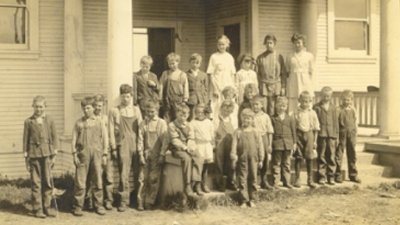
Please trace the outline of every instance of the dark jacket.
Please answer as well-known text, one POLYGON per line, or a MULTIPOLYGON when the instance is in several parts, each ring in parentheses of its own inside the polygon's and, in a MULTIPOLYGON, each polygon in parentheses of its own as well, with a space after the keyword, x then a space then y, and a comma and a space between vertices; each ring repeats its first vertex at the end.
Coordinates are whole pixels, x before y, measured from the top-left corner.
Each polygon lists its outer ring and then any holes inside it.
POLYGON ((28 157, 33 158, 47 157, 56 154, 55 150, 58 149, 59 144, 58 142, 58 138, 56 130, 55 123, 52 118, 47 115, 45 115, 43 119, 43 124, 41 125, 37 123, 35 116, 32 116, 25 120, 24 124, 23 143, 23 151, 28 153, 28 157))
POLYGON ((318 102, 318 103, 314 105, 313 109, 314 109, 317 115, 320 125, 320 130, 317 136, 324 137, 337 138, 339 133, 339 118, 338 120, 339 113, 338 109, 334 104, 330 103, 328 110, 325 110, 325 109, 322 102, 318 102))
POLYGON ((273 150, 292 150, 294 145, 297 141, 296 132, 296 123, 295 118, 291 115, 285 114, 285 116, 284 121, 280 119, 279 115, 274 115, 271 119, 271 120, 274 130, 272 145, 273 150))

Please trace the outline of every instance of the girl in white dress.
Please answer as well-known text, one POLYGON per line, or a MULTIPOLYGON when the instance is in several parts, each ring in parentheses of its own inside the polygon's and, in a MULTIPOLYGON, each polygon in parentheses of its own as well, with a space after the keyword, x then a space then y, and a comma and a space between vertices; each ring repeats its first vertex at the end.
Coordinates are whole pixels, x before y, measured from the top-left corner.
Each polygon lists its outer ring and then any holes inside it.
POLYGON ((313 98, 314 94, 314 84, 315 80, 314 67, 314 57, 311 53, 306 51, 305 44, 305 35, 295 33, 292 37, 291 40, 294 46, 295 51, 288 56, 286 65, 288 74, 287 82, 286 89, 287 87, 286 93, 289 101, 288 108, 288 112, 293 112, 297 109, 298 99, 301 92, 306 91, 310 93, 313 98))
POLYGON ((206 184, 208 173, 208 164, 212 163, 214 162, 213 155, 213 147, 215 144, 213 123, 207 118, 205 112, 206 106, 202 104, 198 104, 195 108, 195 119, 190 122, 192 126, 194 131, 195 140, 197 148, 196 155, 201 158, 203 163, 202 176, 201 182, 197 182, 194 188, 195 192, 199 195, 203 195, 203 192, 208 193, 211 191, 206 184))
POLYGON ((212 111, 214 112, 218 111, 218 104, 222 101, 221 97, 221 93, 223 89, 227 86, 235 86, 235 80, 234 76, 236 71, 234 60, 231 54, 226 51, 230 45, 230 41, 226 35, 222 35, 217 38, 217 51, 211 55, 207 69, 207 74, 210 74, 211 87, 213 95, 212 96, 212 105, 211 103, 212 111))
POLYGON ((239 57, 239 61, 241 68, 236 74, 236 85, 238 89, 238 102, 239 106, 243 101, 244 91, 246 85, 250 83, 254 83, 258 88, 258 81, 256 72, 252 69, 254 63, 254 59, 251 55, 247 54, 244 54, 239 57))

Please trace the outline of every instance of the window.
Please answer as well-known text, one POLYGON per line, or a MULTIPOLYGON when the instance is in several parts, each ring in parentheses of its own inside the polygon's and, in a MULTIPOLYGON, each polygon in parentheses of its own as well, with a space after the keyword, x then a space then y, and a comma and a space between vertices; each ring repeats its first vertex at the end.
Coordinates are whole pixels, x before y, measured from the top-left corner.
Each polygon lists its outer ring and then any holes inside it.
POLYGON ((375 5, 377 0, 328 0, 328 33, 329 53, 328 60, 342 62, 345 60, 352 62, 356 61, 361 62, 375 62, 374 54, 374 50, 376 47, 373 42, 375 32, 379 32, 379 30, 372 30, 373 24, 375 21, 373 16, 379 16, 375 5))
POLYGON ((29 54, 33 53, 37 53, 38 47, 38 0, 0 0, 0 58, 13 58, 21 53, 28 54, 21 57, 29 57, 29 54))

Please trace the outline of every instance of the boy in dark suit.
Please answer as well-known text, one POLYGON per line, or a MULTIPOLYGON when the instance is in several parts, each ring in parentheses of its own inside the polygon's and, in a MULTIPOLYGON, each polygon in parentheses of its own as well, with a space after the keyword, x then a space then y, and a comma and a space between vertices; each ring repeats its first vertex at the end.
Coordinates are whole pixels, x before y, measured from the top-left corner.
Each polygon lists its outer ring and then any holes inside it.
POLYGON ((34 215, 39 218, 44 218, 47 216, 54 217, 57 215, 54 209, 50 208, 52 195, 53 185, 51 172, 51 168, 53 167, 58 147, 58 141, 55 124, 52 118, 45 113, 46 107, 46 98, 41 96, 34 97, 32 106, 34 112, 32 116, 25 120, 24 124, 23 143, 23 151, 26 163, 27 170, 30 172, 32 183, 32 202, 34 215))
POLYGON ((290 183, 290 158, 295 148, 296 150, 296 143, 297 139, 296 134, 296 122, 293 116, 291 116, 287 113, 288 103, 288 99, 285 97, 277 97, 276 106, 276 113, 271 119, 272 124, 274 129, 272 144, 272 160, 274 179, 274 186, 276 189, 281 177, 281 170, 283 174, 283 183, 286 188, 292 189, 293 187, 290 183))
POLYGON ((332 95, 333 91, 331 87, 323 87, 321 91, 321 100, 313 107, 316 113, 320 124, 320 129, 318 133, 317 142, 317 151, 318 157, 317 161, 319 178, 318 184, 324 185, 326 181, 326 178, 328 178, 328 184, 333 185, 335 184, 334 180, 334 176, 336 169, 335 154, 336 144, 339 132, 338 114, 339 114, 337 107, 331 102, 332 95))

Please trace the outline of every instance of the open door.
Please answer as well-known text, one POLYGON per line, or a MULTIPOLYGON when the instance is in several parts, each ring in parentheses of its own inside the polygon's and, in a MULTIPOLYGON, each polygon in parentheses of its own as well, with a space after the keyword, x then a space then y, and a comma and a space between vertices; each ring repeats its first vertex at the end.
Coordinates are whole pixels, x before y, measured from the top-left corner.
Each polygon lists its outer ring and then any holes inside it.
POLYGON ((175 32, 173 28, 148 28, 148 51, 149 55, 153 57, 154 62, 151 70, 160 78, 161 75, 164 70, 168 69, 168 65, 165 59, 167 55, 175 50, 175 32))
POLYGON ((224 25, 223 27, 223 31, 226 36, 230 39, 231 43, 229 50, 230 54, 232 55, 235 60, 235 63, 236 69, 240 69, 240 65, 238 65, 237 59, 240 53, 241 49, 241 38, 240 27, 240 23, 235 23, 237 24, 224 25))

